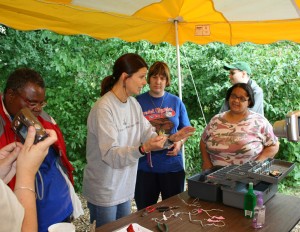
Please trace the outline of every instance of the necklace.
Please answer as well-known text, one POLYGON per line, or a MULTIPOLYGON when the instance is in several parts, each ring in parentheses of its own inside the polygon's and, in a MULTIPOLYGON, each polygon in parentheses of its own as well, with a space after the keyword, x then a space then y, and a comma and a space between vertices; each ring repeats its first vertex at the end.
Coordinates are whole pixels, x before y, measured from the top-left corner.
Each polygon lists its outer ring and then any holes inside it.
POLYGON ((127 103, 127 99, 124 101, 123 102, 111 88, 111 91, 117 98, 121 103, 127 103))
MULTIPOLYGON (((163 114, 162 111, 162 106, 165 98, 168 94, 169 93, 165 93, 163 96, 163 97, 162 101, 158 110, 160 111, 156 113, 159 113, 162 115, 163 114)), ((165 130, 162 128, 162 124, 159 129, 159 131, 157 127, 158 133, 159 135, 163 135, 165 134, 165 130)), ((150 95, 150 99, 152 103, 156 110, 158 108, 155 104, 152 98, 154 98, 149 94, 150 95)), ((166 112, 164 113, 165 117, 169 117, 168 114, 168 112, 166 112)))
MULTIPOLYGON (((161 104, 159 108, 161 111, 161 108, 163 104, 165 97, 165 95, 166 97, 168 93, 165 93, 163 96, 163 98, 161 104)), ((152 103, 155 108, 158 108, 155 104, 152 98, 155 98, 153 97, 149 94, 150 95, 150 99, 152 103)))

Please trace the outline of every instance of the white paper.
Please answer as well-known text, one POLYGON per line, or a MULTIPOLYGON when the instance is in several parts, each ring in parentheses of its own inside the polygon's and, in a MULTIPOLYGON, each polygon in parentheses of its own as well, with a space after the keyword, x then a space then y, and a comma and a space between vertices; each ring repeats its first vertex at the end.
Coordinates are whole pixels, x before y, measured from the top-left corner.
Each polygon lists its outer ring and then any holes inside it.
MULTIPOLYGON (((148 229, 143 227, 136 223, 132 223, 133 228, 135 232, 154 232, 148 229)), ((128 228, 130 224, 129 224, 126 226, 121 228, 121 229, 114 231, 115 232, 127 232, 127 228, 128 228)))

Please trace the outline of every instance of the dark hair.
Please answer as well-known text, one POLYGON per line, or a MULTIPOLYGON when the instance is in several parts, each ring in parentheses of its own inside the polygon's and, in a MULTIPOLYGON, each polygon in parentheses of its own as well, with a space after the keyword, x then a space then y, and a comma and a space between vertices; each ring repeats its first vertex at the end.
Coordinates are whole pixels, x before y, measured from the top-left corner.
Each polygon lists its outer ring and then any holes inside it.
POLYGON ((250 85, 246 83, 239 83, 235 84, 227 90, 226 97, 226 103, 228 107, 228 105, 230 96, 232 92, 235 88, 241 88, 245 90, 247 94, 247 95, 249 98, 249 103, 248 107, 251 108, 253 107, 255 103, 254 94, 252 89, 250 85))
POLYGON ((32 69, 28 68, 19 68, 10 74, 7 80, 6 85, 4 90, 4 94, 10 89, 12 89, 14 91, 21 89, 23 89, 27 83, 33 83, 39 86, 44 89, 45 88, 45 84, 43 79, 39 73, 32 69))
POLYGON ((101 83, 101 91, 100 96, 102 96, 106 93, 112 89, 112 88, 119 79, 123 72, 127 73, 130 77, 140 69, 144 67, 148 69, 148 65, 147 64, 142 57, 137 54, 131 53, 127 53, 118 58, 115 62, 113 68, 113 74, 109 76, 105 77, 101 83))
POLYGON ((147 83, 150 84, 150 77, 152 76, 161 75, 165 77, 166 77, 167 81, 166 82, 166 87, 169 87, 171 82, 170 71, 168 65, 166 63, 159 61, 158 61, 151 65, 151 67, 149 69, 147 77, 147 83))

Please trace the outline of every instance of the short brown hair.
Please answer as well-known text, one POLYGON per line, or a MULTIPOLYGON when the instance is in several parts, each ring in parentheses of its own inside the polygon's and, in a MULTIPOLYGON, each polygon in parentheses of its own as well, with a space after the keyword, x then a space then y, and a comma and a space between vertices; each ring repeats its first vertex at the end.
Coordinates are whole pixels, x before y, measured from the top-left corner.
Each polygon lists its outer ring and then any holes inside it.
POLYGON ((170 71, 168 65, 165 63, 160 61, 156 61, 158 62, 153 63, 149 69, 147 77, 147 83, 150 84, 150 79, 152 76, 161 75, 165 77, 166 77, 167 81, 166 82, 166 87, 169 87, 171 82, 170 71))

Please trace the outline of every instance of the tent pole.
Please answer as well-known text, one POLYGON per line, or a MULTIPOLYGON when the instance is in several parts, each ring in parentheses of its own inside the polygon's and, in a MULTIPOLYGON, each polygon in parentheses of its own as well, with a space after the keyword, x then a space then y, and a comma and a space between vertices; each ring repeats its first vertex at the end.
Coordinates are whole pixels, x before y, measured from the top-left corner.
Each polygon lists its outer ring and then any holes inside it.
POLYGON ((175 26, 175 30, 176 46, 177 63, 177 69, 178 81, 178 85, 179 97, 182 101, 182 83, 181 72, 180 55, 179 45, 178 30, 178 19, 175 19, 174 22, 175 26))
MULTIPOLYGON (((182 83, 181 70, 180 53, 179 46, 178 29, 178 24, 179 20, 182 20, 181 16, 180 19, 178 16, 178 18, 174 20, 175 28, 176 47, 177 63, 177 67, 178 83, 178 87, 179 97, 182 101, 182 83)), ((183 167, 185 171, 185 149, 183 144, 182 147, 182 151, 183 167)), ((184 184, 184 190, 186 190, 186 184, 184 184)))

